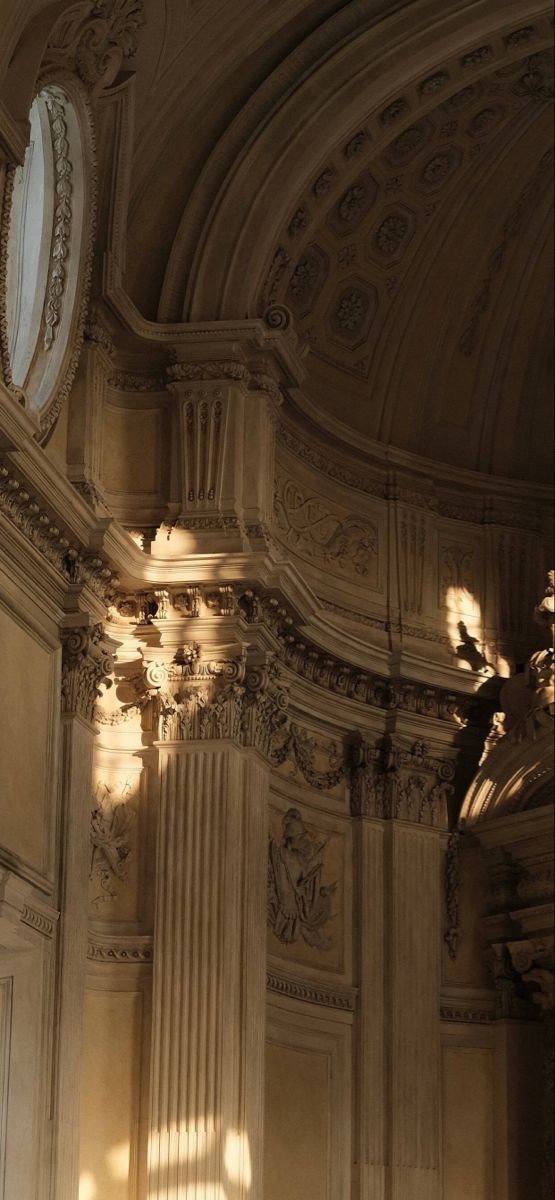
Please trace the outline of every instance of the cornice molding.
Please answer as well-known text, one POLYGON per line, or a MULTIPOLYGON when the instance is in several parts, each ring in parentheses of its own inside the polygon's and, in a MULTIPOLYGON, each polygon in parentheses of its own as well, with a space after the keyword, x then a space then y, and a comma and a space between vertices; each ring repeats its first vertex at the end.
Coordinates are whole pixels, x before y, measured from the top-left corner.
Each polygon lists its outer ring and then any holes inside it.
POLYGON ((151 935, 119 935, 89 931, 89 937, 87 951, 87 960, 108 965, 151 965, 153 958, 153 940, 151 935))
POLYGON ((267 990, 271 993, 279 995, 293 1000, 297 1000, 316 1005, 335 1009, 349 1013, 354 1013, 357 1005, 358 989, 321 981, 301 979, 273 967, 267 972, 266 981, 267 990))

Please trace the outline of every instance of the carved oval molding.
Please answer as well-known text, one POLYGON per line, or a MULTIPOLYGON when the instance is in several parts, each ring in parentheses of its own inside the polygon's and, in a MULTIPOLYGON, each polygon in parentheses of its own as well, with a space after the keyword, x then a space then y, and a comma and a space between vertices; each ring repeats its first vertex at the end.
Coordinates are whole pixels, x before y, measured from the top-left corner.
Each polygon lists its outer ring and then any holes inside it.
POLYGON ((0 349, 4 380, 17 398, 36 419, 40 441, 50 433, 73 381, 83 340, 90 285, 96 209, 96 155, 92 112, 84 87, 70 74, 64 72, 42 79, 30 113, 30 139, 23 165, 9 170, 0 231, 0 349))

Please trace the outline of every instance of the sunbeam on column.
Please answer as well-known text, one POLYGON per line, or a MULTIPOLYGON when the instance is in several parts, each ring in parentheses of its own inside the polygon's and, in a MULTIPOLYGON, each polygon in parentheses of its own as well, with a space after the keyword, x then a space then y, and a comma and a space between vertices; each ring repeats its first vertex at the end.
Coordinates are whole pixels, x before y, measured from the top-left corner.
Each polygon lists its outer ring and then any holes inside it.
POLYGON ((242 1184, 244 1189, 250 1190, 252 1176, 248 1136, 244 1133, 231 1131, 227 1132, 224 1154, 224 1163, 229 1180, 235 1184, 242 1184))

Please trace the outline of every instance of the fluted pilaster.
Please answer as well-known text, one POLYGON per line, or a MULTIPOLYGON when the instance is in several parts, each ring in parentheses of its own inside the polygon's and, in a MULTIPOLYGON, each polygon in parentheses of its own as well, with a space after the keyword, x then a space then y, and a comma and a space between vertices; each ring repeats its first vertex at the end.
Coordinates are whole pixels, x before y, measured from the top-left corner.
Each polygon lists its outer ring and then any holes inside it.
POLYGON ((452 765, 431 755, 428 747, 419 741, 410 748, 386 740, 379 748, 362 743, 356 748, 351 793, 353 815, 358 818, 356 835, 360 922, 357 1093, 357 1168, 355 1176, 357 1200, 440 1200, 440 1073, 439 1010, 441 941, 440 900, 441 829, 445 827, 447 796, 451 787, 452 765))
POLYGON ((265 880, 267 829, 267 770, 256 754, 225 741, 215 740, 160 746, 160 794, 154 970, 154 996, 149 1193, 152 1200, 203 1200, 210 1193, 235 1199, 261 1197, 261 1164, 265 990, 265 880))
POLYGON ((56 1015, 54 1061, 52 1196, 59 1200, 76 1200, 79 1184, 79 1087, 82 1041, 82 1023, 86 970, 89 854, 89 834, 94 728, 91 722, 99 684, 111 672, 112 660, 102 638, 101 625, 63 632, 61 760, 61 788, 60 919, 56 974, 56 1015))

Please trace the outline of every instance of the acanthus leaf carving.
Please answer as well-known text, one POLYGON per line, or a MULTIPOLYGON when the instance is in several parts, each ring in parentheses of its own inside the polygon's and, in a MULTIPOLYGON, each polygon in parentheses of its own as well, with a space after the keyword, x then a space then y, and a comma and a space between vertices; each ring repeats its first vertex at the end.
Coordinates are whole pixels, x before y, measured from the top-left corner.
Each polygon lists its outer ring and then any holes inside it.
POLYGON ((51 33, 46 55, 46 66, 73 66, 83 83, 89 88, 93 95, 97 95, 116 80, 126 60, 133 57, 137 49, 139 31, 144 23, 143 0, 78 0, 58 19, 51 33))
POLYGON ((351 810, 354 816, 402 820, 437 828, 444 828, 447 821, 447 801, 453 790, 454 767, 452 763, 432 756, 426 743, 417 742, 409 749, 397 746, 388 737, 378 746, 372 746, 359 735, 353 742, 351 776, 351 810))
POLYGON ((128 863, 130 853, 129 836, 135 817, 135 813, 129 803, 130 794, 132 789, 130 781, 126 780, 121 787, 117 788, 105 782, 98 782, 91 814, 90 828, 91 854, 90 879, 98 885, 97 895, 93 898, 92 903, 95 908, 108 901, 115 899, 116 895, 113 889, 113 880, 125 881, 127 877, 128 863))
POLYGON ((90 722, 93 721, 96 702, 101 693, 99 684, 106 683, 109 687, 113 666, 113 659, 104 640, 104 632, 101 623, 90 627, 79 627, 62 631, 62 680, 61 691, 63 712, 70 714, 78 714, 90 722))

